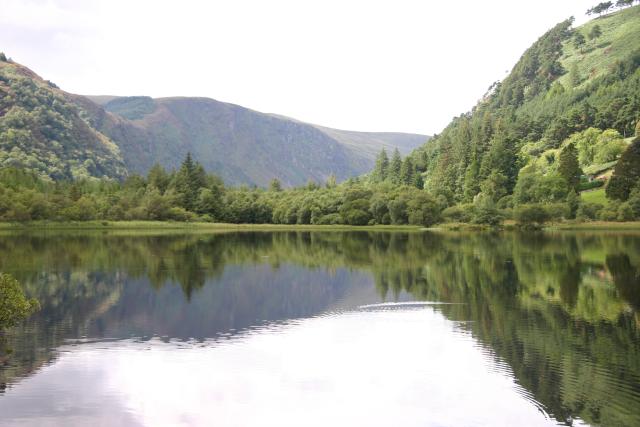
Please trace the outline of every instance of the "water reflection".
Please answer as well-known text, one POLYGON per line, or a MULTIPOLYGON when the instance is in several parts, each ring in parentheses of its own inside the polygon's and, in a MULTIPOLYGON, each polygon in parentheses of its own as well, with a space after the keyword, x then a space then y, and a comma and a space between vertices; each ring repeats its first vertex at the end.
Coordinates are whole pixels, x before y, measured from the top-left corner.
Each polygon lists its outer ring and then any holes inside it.
MULTIPOLYGON (((0 399, 0 406, 15 408, 15 401, 39 402, 37 390, 66 395, 73 402, 74 391, 60 388, 56 373, 82 378, 80 360, 91 360, 86 375, 96 375, 113 357, 140 370, 140 375, 127 373, 141 383, 118 385, 117 392, 102 397, 136 399, 136 391, 147 393, 156 386, 143 362, 145 345, 175 361, 159 366, 168 388, 175 388, 186 356, 167 356, 182 341, 195 359, 189 369, 204 370, 207 358, 231 369, 229 378, 207 371, 207 392, 238 398, 219 407, 228 416, 238 417, 239 402, 260 408, 262 394, 250 394, 260 385, 248 380, 244 389, 227 395, 224 388, 213 385, 250 378, 255 367, 264 375, 295 375, 283 367, 301 364, 310 371, 318 370, 317 357, 329 357, 329 366, 343 362, 335 375, 322 369, 307 383, 309 403, 334 404, 338 386, 360 395, 349 409, 384 406, 377 398, 402 389, 414 406, 410 411, 396 394, 376 420, 399 410, 414 415, 417 425, 508 424, 509 418, 525 416, 529 425, 550 423, 544 413, 559 423, 628 426, 640 425, 640 235, 630 233, 470 234, 333 232, 282 232, 172 235, 80 234, 0 236, 0 270, 14 274, 42 304, 44 309, 24 326, 11 331, 6 338, 15 352, 0 371, 0 382, 11 386, 0 399), (279 342, 265 357, 281 369, 260 360, 245 360, 255 341, 279 342), (461 411, 447 413, 437 403, 442 395, 473 416, 452 422, 461 411), (369 305, 385 301, 430 301, 441 303, 428 306, 398 305, 392 310, 369 305), (353 388, 349 371, 360 366, 362 389, 353 388), (321 339, 314 327, 328 325, 332 333, 321 339), (495 402, 513 397, 513 412, 495 402), (101 339, 135 338, 111 343, 85 343, 101 339), (333 381, 333 389, 317 391, 324 381, 333 381), (380 390, 376 396, 362 395, 371 388, 380 390), (394 380, 397 369, 408 378, 394 380), (500 391, 491 391, 495 382, 502 384, 500 391), (37 371, 16 386, 16 380, 37 371)), ((291 400, 292 388, 264 377, 272 394, 291 400)), ((330 424, 362 424, 348 418, 356 413, 346 409, 324 415, 343 413, 346 421, 318 417, 330 424)), ((137 416, 123 423, 155 425, 136 408, 126 409, 137 416)), ((90 402, 82 407, 102 411, 107 414, 108 398, 101 408, 90 402)), ((44 421, 25 409, 31 423, 44 421)), ((314 408, 295 403, 308 412, 314 408)), ((91 376, 86 382, 100 383, 91 376)), ((205 416, 191 412, 183 416, 205 416)), ((410 425, 409 416, 400 423, 410 425)))

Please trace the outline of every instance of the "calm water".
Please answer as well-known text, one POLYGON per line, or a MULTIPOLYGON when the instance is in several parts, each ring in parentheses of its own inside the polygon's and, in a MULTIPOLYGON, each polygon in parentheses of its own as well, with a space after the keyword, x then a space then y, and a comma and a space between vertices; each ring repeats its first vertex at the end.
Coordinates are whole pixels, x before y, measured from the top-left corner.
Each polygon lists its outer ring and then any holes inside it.
POLYGON ((640 233, 472 234, 336 232, 300 232, 197 234, 86 233, 78 234, 0 235, 0 271, 12 273, 42 305, 42 310, 2 339, 12 353, 0 353, 0 426, 142 426, 215 425, 248 426, 514 426, 579 425, 640 426, 640 233))

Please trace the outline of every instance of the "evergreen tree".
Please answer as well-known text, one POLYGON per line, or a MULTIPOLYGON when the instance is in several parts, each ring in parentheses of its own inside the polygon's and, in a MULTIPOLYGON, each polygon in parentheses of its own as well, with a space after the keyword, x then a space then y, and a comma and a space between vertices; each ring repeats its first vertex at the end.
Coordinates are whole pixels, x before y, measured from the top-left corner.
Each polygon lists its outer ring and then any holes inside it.
POLYGON ((327 180, 325 185, 327 189, 332 189, 336 187, 337 185, 337 180, 336 175, 332 173, 327 180))
POLYGON ((424 189, 424 180, 421 173, 417 170, 416 171, 414 178, 414 186, 419 189, 424 189))
POLYGON ((395 184, 401 184, 401 179, 402 159, 398 149, 396 148, 393 154, 389 164, 388 177, 389 181, 395 184))
POLYGON ((407 156, 403 161, 401 167, 400 175, 401 179, 401 183, 404 185, 413 186, 415 183, 415 169, 411 157, 407 156))
POLYGON ((621 8, 630 6, 633 4, 634 0, 617 0, 615 6, 621 8))
POLYGON ((583 34, 579 32, 576 32, 573 39, 574 46, 578 49, 582 47, 585 43, 585 38, 583 34))
POLYGON ((383 147, 376 160, 375 166, 373 171, 372 176, 374 182, 380 182, 385 181, 387 177, 389 164, 389 160, 385 149, 383 147))
POLYGON ((640 181, 640 136, 636 138, 623 154, 615 167, 613 174, 606 187, 606 194, 608 198, 620 200, 624 201, 627 200, 631 191, 640 181))
POLYGON ((275 192, 279 192, 282 191, 282 187, 280 182, 277 178, 273 178, 270 182, 269 187, 269 191, 275 192))
POLYGON ((168 174, 164 168, 160 164, 156 163, 149 171, 147 177, 148 185, 149 185, 155 188, 162 194, 166 191, 170 182, 170 178, 168 174))
POLYGON ((206 183, 206 175, 202 166, 198 163, 193 161, 191 153, 188 153, 180 168, 174 177, 173 187, 177 194, 180 206, 189 211, 194 211, 197 203, 201 188, 205 187, 206 183))
POLYGON ((558 172, 566 181, 570 190, 576 191, 580 182, 580 178, 582 174, 582 170, 580 168, 578 160, 578 153, 573 143, 566 146, 560 153, 559 160, 558 172))

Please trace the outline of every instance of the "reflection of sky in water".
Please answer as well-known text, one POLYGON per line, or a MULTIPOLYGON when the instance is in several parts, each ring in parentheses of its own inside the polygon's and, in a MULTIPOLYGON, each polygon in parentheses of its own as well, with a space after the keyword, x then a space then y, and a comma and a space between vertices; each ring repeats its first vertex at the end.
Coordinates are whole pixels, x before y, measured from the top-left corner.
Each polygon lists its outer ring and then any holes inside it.
POLYGON ((324 426, 328 425, 397 426, 461 426, 479 425, 506 426, 521 425, 524 419, 527 426, 554 425, 554 421, 545 416, 514 381, 508 367, 500 365, 465 331, 433 309, 397 306, 392 310, 370 309, 299 320, 251 330, 231 338, 202 343, 123 342, 86 344, 62 347, 58 361, 12 387, 0 401, 0 425, 64 426, 135 425, 162 426, 193 425, 233 425, 324 426))

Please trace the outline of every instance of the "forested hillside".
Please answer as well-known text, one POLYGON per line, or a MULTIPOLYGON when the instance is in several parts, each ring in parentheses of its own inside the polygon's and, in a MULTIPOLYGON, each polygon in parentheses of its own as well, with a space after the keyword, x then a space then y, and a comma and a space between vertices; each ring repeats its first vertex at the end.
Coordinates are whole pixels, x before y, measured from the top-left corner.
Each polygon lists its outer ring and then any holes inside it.
POLYGON ((427 140, 428 136, 397 133, 366 133, 336 130, 308 124, 282 116, 261 113, 236 105, 205 98, 95 97, 87 97, 101 104, 104 109, 114 117, 108 117, 98 108, 86 105, 86 100, 77 99, 90 114, 92 123, 121 147, 128 170, 145 175, 156 162, 169 169, 177 167, 189 151, 210 172, 216 173, 230 185, 247 184, 267 186, 271 179, 278 179, 286 187, 305 184, 309 181, 324 182, 333 174, 339 181, 367 172, 373 165, 375 155, 382 147, 399 148, 406 154, 427 140))
POLYGON ((81 179, 91 177, 121 178, 127 174, 118 148, 113 142, 87 124, 81 117, 81 111, 65 98, 65 94, 52 83, 42 79, 28 69, 8 60, 4 54, 0 54, 0 167, 21 167, 35 171, 42 176, 47 176, 54 179, 81 179))
POLYGON ((114 97, 110 96, 86 97, 65 92, 52 83, 42 79, 26 67, 7 58, 3 53, 0 59, 0 167, 15 167, 38 171, 41 176, 56 180, 67 179, 103 178, 121 179, 131 173, 145 174, 157 163, 168 169, 178 168, 188 152, 192 154, 208 172, 217 174, 229 184, 267 186, 272 179, 277 179, 286 187, 303 185, 310 181, 323 182, 333 176, 339 181, 365 173, 373 166, 376 152, 382 147, 399 148, 406 154, 429 138, 422 135, 395 133, 366 133, 336 130, 313 125, 276 115, 260 113, 243 107, 206 98, 184 98, 114 97))
MULTIPOLYGON (((572 28, 573 18, 562 22, 547 32, 524 53, 507 78, 492 85, 486 94, 471 111, 457 117, 439 134, 412 154, 413 160, 422 172, 426 190, 446 199, 449 205, 469 203, 494 203, 500 208, 508 208, 525 203, 545 203, 564 202, 571 192, 602 184, 603 180, 590 185, 588 181, 611 169, 630 142, 640 115, 640 6, 629 7, 604 15, 612 6, 610 2, 607 8, 598 9, 602 15, 577 28, 572 28), (579 160, 574 168, 562 164, 562 151, 566 160, 575 157, 579 160)), ((632 2, 618 2, 623 8, 632 2)))

